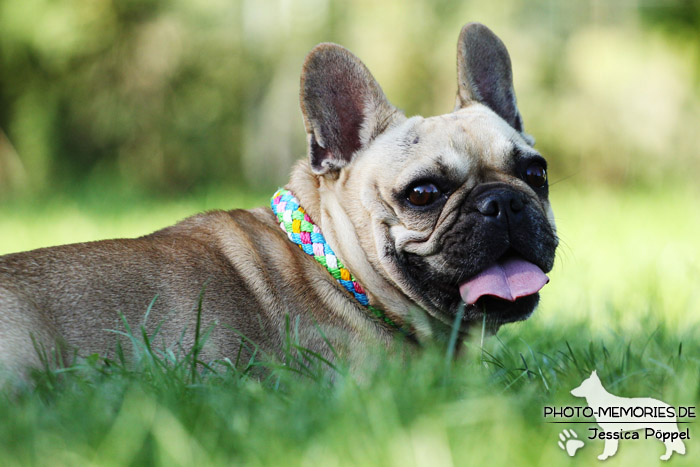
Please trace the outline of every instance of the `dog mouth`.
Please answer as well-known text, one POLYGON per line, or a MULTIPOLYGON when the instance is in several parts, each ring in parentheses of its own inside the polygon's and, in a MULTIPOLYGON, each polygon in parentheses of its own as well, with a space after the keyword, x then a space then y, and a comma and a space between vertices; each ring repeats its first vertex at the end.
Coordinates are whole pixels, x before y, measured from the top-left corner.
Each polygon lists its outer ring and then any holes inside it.
POLYGON ((535 294, 549 282, 549 278, 545 274, 540 267, 518 256, 508 256, 497 261, 463 283, 459 287, 461 297, 467 305, 474 305, 482 296, 492 296, 507 301, 513 302, 520 298, 535 294))
POLYGON ((529 316, 539 300, 538 292, 548 283, 549 279, 539 266, 522 258, 518 255, 506 255, 459 285, 460 296, 469 309, 466 318, 473 319, 482 314, 493 324, 501 324, 525 319, 529 316))

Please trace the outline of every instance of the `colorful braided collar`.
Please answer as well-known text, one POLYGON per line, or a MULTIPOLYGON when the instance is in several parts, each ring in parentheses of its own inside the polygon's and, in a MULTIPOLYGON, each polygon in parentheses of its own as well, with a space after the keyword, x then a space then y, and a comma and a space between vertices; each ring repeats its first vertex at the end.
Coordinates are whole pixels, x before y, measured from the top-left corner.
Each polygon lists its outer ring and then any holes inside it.
POLYGON ((300 205, 296 197, 288 190, 281 188, 273 196, 271 200, 271 207, 277 218, 283 231, 287 233, 289 239, 296 244, 305 252, 326 268, 335 279, 378 319, 392 327, 406 333, 399 325, 385 315, 383 311, 370 305, 366 292, 335 254, 318 227, 300 205))

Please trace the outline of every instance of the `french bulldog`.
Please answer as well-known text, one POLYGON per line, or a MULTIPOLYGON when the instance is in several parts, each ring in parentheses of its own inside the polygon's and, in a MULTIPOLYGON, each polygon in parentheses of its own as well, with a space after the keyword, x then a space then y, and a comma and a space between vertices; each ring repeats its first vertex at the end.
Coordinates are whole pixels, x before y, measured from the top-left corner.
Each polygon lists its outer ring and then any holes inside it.
POLYGON ((273 197, 271 205, 254 209, 206 212, 140 238, 109 240, 52 247, 0 257, 0 365, 14 372, 41 364, 37 347, 64 355, 113 354, 117 338, 112 330, 143 326, 162 346, 192 347, 199 329, 209 330, 201 358, 233 358, 242 346, 252 343, 271 355, 281 355, 291 332, 297 344, 329 359, 335 354, 349 355, 372 341, 390 345, 399 335, 412 345, 445 340, 456 322, 461 339, 475 324, 495 330, 504 323, 527 319, 535 308, 553 262, 558 241, 548 195, 547 164, 524 131, 513 88, 510 58, 502 41, 485 26, 473 22, 461 29, 457 52, 458 90, 454 111, 436 117, 406 116, 391 104, 365 65, 345 48, 328 42, 318 45, 307 55, 301 75, 300 100, 308 143, 308 156, 294 167, 288 184, 273 197))

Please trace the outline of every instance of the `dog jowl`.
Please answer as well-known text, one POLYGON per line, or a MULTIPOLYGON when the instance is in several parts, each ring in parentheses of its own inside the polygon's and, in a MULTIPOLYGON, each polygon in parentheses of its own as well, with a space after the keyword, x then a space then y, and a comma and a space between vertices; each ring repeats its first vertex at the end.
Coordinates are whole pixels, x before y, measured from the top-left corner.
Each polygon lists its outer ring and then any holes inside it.
POLYGON ((527 318, 535 307, 553 261, 558 239, 548 198, 547 165, 525 132, 514 94, 510 58, 503 43, 485 25, 465 25, 458 39, 458 87, 456 105, 451 113, 430 118, 408 117, 391 104, 364 64, 342 46, 324 43, 311 50, 302 68, 300 100, 308 141, 308 156, 297 164, 287 185, 273 196, 269 208, 207 212, 141 238, 66 245, 0 257, 0 358, 4 366, 19 370, 38 362, 32 338, 48 349, 58 344, 82 353, 110 353, 115 335, 104 330, 121 328, 120 313, 133 325, 141 323, 151 302, 147 330, 157 329, 160 342, 192 346, 201 292, 201 326, 212 327, 202 358, 226 357, 237 353, 243 335, 269 353, 281 354, 290 321, 301 346, 331 358, 330 346, 350 357, 370 340, 389 344, 400 334, 415 342, 445 339, 463 303, 462 338, 473 323, 486 320, 495 331, 501 324, 527 318))

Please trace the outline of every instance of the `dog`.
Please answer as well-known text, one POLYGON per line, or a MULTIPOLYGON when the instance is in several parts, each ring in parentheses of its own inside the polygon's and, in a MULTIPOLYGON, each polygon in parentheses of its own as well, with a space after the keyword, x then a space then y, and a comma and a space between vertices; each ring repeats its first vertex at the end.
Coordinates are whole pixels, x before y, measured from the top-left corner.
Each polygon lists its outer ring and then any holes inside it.
MULTIPOLYGON (((659 459, 668 460, 674 452, 685 455, 685 446, 678 428, 675 415, 669 417, 670 406, 664 402, 651 398, 627 398, 616 396, 606 391, 595 370, 579 386, 571 391, 573 396, 585 398, 588 405, 593 410, 594 416, 603 433, 598 434, 599 438, 606 439, 603 453, 598 456, 598 460, 604 460, 616 453, 620 437, 625 437, 623 432, 645 429, 645 437, 653 436, 658 438, 659 432, 666 448, 665 452, 659 459), (644 409, 661 411, 661 415, 645 414, 644 409), (623 413, 624 409, 632 412, 623 413)), ((630 437, 636 439, 639 435, 630 437)))
POLYGON ((316 46, 307 56, 301 73, 300 100, 308 143, 308 156, 294 167, 288 184, 273 197, 270 207, 202 213, 143 237, 66 245, 7 255, 0 258, 0 363, 13 371, 40 364, 35 347, 62 351, 61 355, 114 352, 115 336, 105 330, 123 329, 122 319, 156 333, 164 346, 193 346, 199 325, 210 332, 201 356, 213 359, 235 355, 244 340, 273 355, 281 355, 291 329, 296 343, 326 358, 353 355, 373 341, 390 346, 398 337, 416 347, 428 342, 447 342, 457 317, 458 335, 462 340, 476 322, 495 332, 503 324, 525 319, 533 312, 553 264, 558 238, 548 195, 547 164, 524 129, 514 93, 510 57, 502 41, 484 25, 474 23, 464 26, 458 40, 458 91, 454 111, 437 117, 407 117, 390 103, 364 64, 345 48, 328 42, 316 46))

